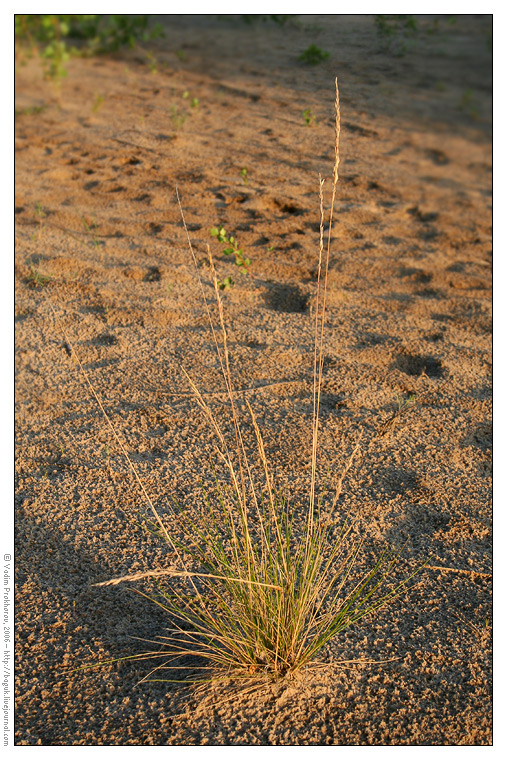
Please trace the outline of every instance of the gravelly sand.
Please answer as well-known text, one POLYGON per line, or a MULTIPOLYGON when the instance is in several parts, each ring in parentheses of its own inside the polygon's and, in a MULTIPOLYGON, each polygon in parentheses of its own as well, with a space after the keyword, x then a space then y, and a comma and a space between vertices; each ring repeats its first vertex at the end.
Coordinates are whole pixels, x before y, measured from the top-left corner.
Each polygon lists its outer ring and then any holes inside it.
POLYGON ((166 39, 153 46, 159 72, 152 73, 142 52, 71 62, 58 104, 35 61, 18 71, 16 90, 16 407, 17 411, 16 580, 16 743, 23 745, 364 745, 491 744, 491 91, 490 16, 458 16, 454 25, 441 16, 435 34, 425 33, 433 17, 424 17, 405 57, 380 50, 372 16, 305 17, 303 28, 254 25, 202 16, 165 17, 166 39), (124 587, 96 588, 91 584, 129 573, 167 565, 167 549, 133 524, 144 503, 104 420, 64 345, 64 328, 121 435, 156 506, 169 522, 168 495, 195 505, 213 444, 180 370, 183 365, 219 409, 220 376, 174 196, 177 184, 208 294, 212 294, 204 256, 210 241, 220 275, 236 274, 208 233, 220 221, 238 238, 252 260, 252 278, 239 276, 225 296, 235 386, 247 392, 266 439, 267 456, 301 505, 307 492, 311 419, 312 319, 318 244, 318 172, 332 172, 334 77, 339 77, 342 108, 341 172, 330 275, 322 404, 322 472, 340 473, 362 428, 362 455, 347 476, 335 521, 338 527, 344 513, 360 514, 367 543, 358 565, 364 569, 382 545, 406 543, 407 568, 433 555, 419 585, 373 619, 364 620, 330 645, 319 674, 233 698, 223 688, 207 700, 169 683, 138 684, 149 664, 129 661, 75 674, 70 668, 143 651, 136 637, 152 639, 168 625, 163 613, 124 587), (312 68, 297 61, 299 53, 312 42, 331 53, 329 60, 312 68), (383 435, 381 428, 411 393, 420 400, 383 435), (335 667, 343 659, 394 659, 390 664, 335 667), (310 108, 318 123, 306 126, 301 112, 310 108), (34 283, 33 270, 50 279, 42 286, 34 283))

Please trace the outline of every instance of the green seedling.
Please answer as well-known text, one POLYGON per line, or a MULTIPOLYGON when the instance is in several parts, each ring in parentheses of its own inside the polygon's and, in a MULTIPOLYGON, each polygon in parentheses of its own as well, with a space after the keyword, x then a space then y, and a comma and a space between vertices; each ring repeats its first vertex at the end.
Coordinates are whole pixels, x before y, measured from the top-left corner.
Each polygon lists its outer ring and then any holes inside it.
POLYGON ((375 16, 375 25, 376 27, 381 49, 394 55, 399 57, 405 55, 408 49, 408 37, 413 36, 417 30, 417 21, 413 15, 403 14, 398 14, 390 15, 380 14, 375 16))
POLYGON ((396 393, 397 404, 397 408, 394 412, 382 425, 379 433, 381 436, 390 434, 396 425, 400 417, 414 405, 416 401, 416 394, 411 394, 406 398, 404 399, 396 393))
POLYGON ((56 40, 47 46, 42 54, 47 63, 45 69, 47 79, 57 80, 58 84, 60 80, 67 75, 67 70, 63 65, 70 59, 71 55, 63 41, 56 40))
POLYGON ((148 60, 148 65, 151 73, 155 74, 158 73, 158 64, 157 60, 153 54, 149 52, 145 52, 148 60))
POLYGON ((184 124, 187 118, 187 114, 179 110, 175 105, 170 108, 170 116, 171 122, 173 126, 176 130, 180 129, 184 124))
POLYGON ((187 57, 185 52, 182 50, 178 50, 174 51, 177 58, 181 61, 185 61, 187 57))
POLYGON ((217 285, 220 290, 226 290, 232 288, 234 284, 234 281, 231 276, 228 276, 222 280, 217 280, 217 285))
POLYGON ((242 168, 240 173, 242 178, 245 185, 248 185, 249 183, 248 177, 247 174, 247 170, 244 166, 244 168, 242 168))
POLYGON ((305 63, 312 65, 316 65, 321 63, 326 60, 330 57, 330 53, 328 51, 324 51, 320 48, 313 44, 311 44, 307 49, 300 54, 299 60, 305 63))
POLYGON ((396 395, 398 407, 398 413, 403 412, 415 403, 415 394, 411 394, 405 399, 398 395, 396 395))
POLYGON ((243 250, 239 248, 233 235, 229 236, 224 227, 220 226, 217 228, 212 228, 210 231, 211 236, 216 237, 218 242, 227 244, 223 251, 224 255, 234 255, 236 265, 242 273, 246 274, 251 264, 251 260, 243 255, 243 250))
POLYGON ((471 118, 476 119, 479 117, 479 111, 477 107, 474 103, 474 95, 473 90, 468 88, 463 94, 460 101, 458 105, 459 110, 466 112, 471 118))
POLYGON ((473 96, 473 92, 471 89, 467 89, 463 94, 461 99, 460 102, 460 106, 461 108, 465 108, 469 105, 471 101, 473 96))
MULTIPOLYGON (((200 104, 200 100, 196 97, 192 97, 190 101, 190 107, 193 108, 198 108, 200 104)), ((189 90, 185 90, 182 95, 182 99, 187 99, 191 96, 189 90)))
POLYGON ((302 112, 303 118, 307 126, 310 126, 317 123, 317 119, 316 119, 315 115, 313 115, 310 108, 306 109, 302 112))
POLYGON ((104 97, 100 94, 96 94, 94 100, 92 108, 93 113, 97 113, 101 107, 104 101, 104 97))
MULTIPOLYGON (((95 234, 90 226, 86 221, 84 217, 81 217, 81 220, 86 230, 89 234, 96 249, 99 247, 99 242, 95 234)), ((97 230, 97 223, 94 219, 92 225, 94 230, 97 230)))
POLYGON ((429 35, 435 35, 439 30, 439 19, 435 18, 433 21, 432 25, 430 26, 426 29, 426 33, 429 35))
POLYGON ((32 265, 30 267, 29 281, 36 287, 43 287, 48 284, 52 277, 45 275, 41 274, 39 270, 32 265))
POLYGON ((386 36, 392 36, 397 34, 401 31, 409 32, 413 32, 417 31, 417 21, 413 15, 403 14, 388 15, 380 14, 375 17, 375 22, 378 32, 386 36))
MULTIPOLYGON (((46 213, 44 211, 40 202, 37 202, 35 208, 35 214, 38 220, 39 224, 38 236, 40 240, 44 226, 42 220, 46 217, 46 213)), ((33 233, 32 240, 36 240, 37 234, 33 233)))
POLYGON ((15 109, 15 116, 30 115, 35 115, 41 113, 45 111, 47 107, 45 104, 40 106, 32 106, 26 107, 22 109, 15 109))

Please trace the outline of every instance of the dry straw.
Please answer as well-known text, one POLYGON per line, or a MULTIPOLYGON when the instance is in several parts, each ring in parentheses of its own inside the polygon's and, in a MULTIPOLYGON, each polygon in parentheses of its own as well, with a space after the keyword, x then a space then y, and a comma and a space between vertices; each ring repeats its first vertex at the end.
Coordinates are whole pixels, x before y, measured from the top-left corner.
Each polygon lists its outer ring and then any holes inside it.
POLYGON ((358 558, 362 542, 352 541, 352 524, 345 518, 336 538, 336 525, 341 523, 335 511, 344 479, 359 449, 359 442, 336 483, 330 506, 324 511, 325 493, 316 494, 320 404, 323 363, 323 341, 332 226, 338 180, 340 123, 339 89, 336 81, 336 143, 327 236, 325 245, 324 181, 319 177, 320 209, 320 240, 315 322, 311 467, 308 505, 292 509, 286 492, 277 487, 266 457, 261 432, 251 405, 246 400, 241 408, 232 383, 224 309, 211 256, 209 260, 219 327, 215 325, 177 191, 177 199, 220 364, 231 414, 234 443, 230 446, 215 413, 191 377, 183 370, 197 404, 207 420, 216 440, 217 463, 211 465, 215 486, 210 490, 202 489, 203 508, 188 512, 171 500, 178 518, 179 538, 173 537, 152 503, 126 451, 86 374, 86 381, 130 465, 152 513, 149 529, 168 544, 176 560, 174 567, 127 575, 98 584, 104 586, 151 577, 158 589, 151 595, 140 592, 168 614, 169 635, 156 638, 157 650, 134 655, 135 659, 157 659, 157 664, 143 680, 198 682, 232 678, 250 681, 275 679, 293 674, 316 661, 327 644, 349 626, 397 598, 418 570, 397 583, 390 580, 400 553, 384 550, 368 570, 358 575, 358 558), (246 429, 253 433, 254 450, 247 448, 246 429), (191 679, 187 662, 190 655, 197 669, 191 679), (303 509, 304 520, 296 517, 303 509), (260 463, 260 473, 253 466, 260 463))

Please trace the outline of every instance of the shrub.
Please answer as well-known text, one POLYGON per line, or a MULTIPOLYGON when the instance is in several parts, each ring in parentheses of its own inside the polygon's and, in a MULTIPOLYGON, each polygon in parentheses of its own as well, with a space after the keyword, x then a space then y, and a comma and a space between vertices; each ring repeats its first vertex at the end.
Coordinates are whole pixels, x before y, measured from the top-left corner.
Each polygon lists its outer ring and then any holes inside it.
POLYGON ((162 27, 157 23, 150 31, 148 27, 149 15, 92 15, 86 14, 48 15, 36 14, 26 15, 16 14, 15 19, 15 39, 19 50, 23 45, 30 50, 36 49, 40 54, 44 62, 45 75, 49 78, 59 79, 67 74, 64 65, 73 55, 113 52, 125 46, 134 47, 138 41, 146 41, 162 35, 162 27))
POLYGON ((324 51, 312 43, 305 51, 303 51, 299 57, 299 60, 305 63, 312 65, 316 65, 326 60, 330 57, 330 53, 328 51, 324 51))

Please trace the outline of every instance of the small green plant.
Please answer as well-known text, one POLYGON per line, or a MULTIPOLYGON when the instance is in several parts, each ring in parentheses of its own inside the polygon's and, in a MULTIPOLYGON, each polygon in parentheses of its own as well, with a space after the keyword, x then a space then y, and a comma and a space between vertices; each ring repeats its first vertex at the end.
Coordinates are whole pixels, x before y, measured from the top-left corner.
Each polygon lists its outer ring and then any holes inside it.
POLYGON ((37 269, 34 265, 30 265, 30 273, 28 277, 29 282, 33 284, 36 287, 43 287, 49 283, 51 279, 51 277, 47 275, 43 275, 38 268, 37 269))
POLYGON ((241 170, 240 174, 242 178, 245 185, 247 185, 249 184, 247 168, 243 167, 241 170))
POLYGON ((175 54, 178 59, 179 60, 183 62, 184 61, 187 59, 187 55, 186 54, 183 50, 179 49, 179 50, 174 51, 175 54))
POLYGON ((34 232, 32 236, 32 240, 34 240, 38 237, 40 241, 44 227, 43 221, 47 216, 40 202, 37 202, 35 208, 35 215, 38 221, 38 234, 34 232))
POLYGON ((93 113, 97 113, 103 105, 104 99, 103 95, 96 93, 94 99, 94 103, 93 101, 92 109, 93 113))
POLYGON ((426 28, 426 33, 431 36, 435 35, 438 33, 440 26, 440 22, 439 18, 435 18, 431 24, 431 25, 426 28))
POLYGON ((310 108, 306 109, 302 112, 302 113, 304 121, 307 126, 310 126, 317 123, 317 121, 316 117, 312 112, 310 108))
POLYGON ((187 114, 176 106, 171 106, 169 113, 172 125, 174 129, 179 130, 185 123, 187 118, 187 114))
POLYGON ((146 54, 148 65, 149 68, 151 73, 156 74, 158 73, 158 62, 155 56, 150 52, 146 52, 146 54))
POLYGON ((324 51, 320 48, 313 44, 311 44, 308 48, 301 53, 298 60, 311 65, 316 65, 321 63, 326 60, 330 57, 330 53, 328 51, 324 51))
MULTIPOLYGON (((200 104, 200 102, 199 98, 195 97, 194 97, 190 99, 190 107, 193 108, 198 108, 200 104)), ((189 90, 185 90, 182 95, 182 99, 186 99, 190 98, 190 94, 189 90)))
POLYGON ((217 279, 217 285, 220 290, 226 290, 232 288, 234 285, 234 281, 232 277, 231 276, 227 276, 222 280, 217 279))
POLYGON ((227 244, 223 251, 223 255, 234 255, 236 265, 242 273, 247 274, 252 261, 243 255, 243 250, 238 245, 236 239, 231 235, 230 237, 223 226, 220 226, 215 228, 211 228, 210 231, 211 236, 216 238, 218 242, 227 244))
POLYGON ((97 231, 97 224, 96 220, 93 220, 92 227, 88 224, 84 217, 81 217, 81 222, 82 220, 83 225, 90 236, 92 240, 93 245, 97 250, 99 247, 99 242, 95 234, 94 230, 97 231))
POLYGON ((397 395, 398 412, 400 413, 412 406, 415 402, 416 395, 413 393, 406 398, 402 398, 401 396, 397 395))
POLYGON ((400 57, 406 54, 408 50, 408 38, 413 37, 418 28, 416 19, 413 15, 403 14, 387 15, 383 14, 375 15, 375 25, 376 27, 381 49, 394 55, 400 57))
POLYGON ((22 109, 15 109, 15 116, 30 115, 35 115, 41 113, 45 111, 47 107, 46 105, 41 105, 39 106, 29 106, 22 109))
POLYGON ((415 405, 416 401, 416 393, 411 393, 406 399, 396 393, 397 409, 390 416, 380 427, 379 435, 383 436, 391 433, 399 421, 399 418, 415 405))
POLYGON ((463 94, 458 105, 459 110, 463 111, 469 115, 474 120, 478 119, 479 115, 479 110, 477 106, 474 102, 474 94, 472 89, 468 88, 463 94))

